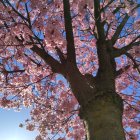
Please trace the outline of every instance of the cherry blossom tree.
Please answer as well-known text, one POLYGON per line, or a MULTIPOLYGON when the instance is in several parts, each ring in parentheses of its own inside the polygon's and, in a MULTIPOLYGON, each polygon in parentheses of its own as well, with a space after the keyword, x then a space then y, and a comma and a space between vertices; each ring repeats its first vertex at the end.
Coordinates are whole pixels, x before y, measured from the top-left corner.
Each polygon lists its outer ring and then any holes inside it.
POLYGON ((31 107, 31 119, 27 119, 24 124, 20 124, 20 128, 25 125, 26 129, 32 131, 36 129, 41 133, 36 138, 36 140, 56 139, 61 140, 67 139, 82 140, 88 139, 89 140, 138 140, 140 133, 139 129, 140 125, 140 72, 140 5, 138 0, 1 0, 0 3, 0 86, 1 93, 0 98, 0 107, 7 108, 14 108, 19 111, 22 106, 31 107))

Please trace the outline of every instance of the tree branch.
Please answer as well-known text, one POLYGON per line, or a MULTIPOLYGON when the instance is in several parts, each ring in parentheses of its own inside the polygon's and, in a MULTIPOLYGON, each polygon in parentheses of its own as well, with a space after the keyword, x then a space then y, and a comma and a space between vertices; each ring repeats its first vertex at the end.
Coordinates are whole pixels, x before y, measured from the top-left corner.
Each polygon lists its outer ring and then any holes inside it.
POLYGON ((123 100, 123 101, 136 111, 139 112, 140 112, 140 110, 136 108, 131 104, 129 103, 125 100, 123 100))
MULTIPOLYGON (((29 20, 25 17, 14 8, 11 3, 7 0, 5 0, 7 4, 11 7, 13 11, 23 19, 23 20, 27 21, 29 20)), ((5 7, 5 4, 3 0, 0 2, 2 2, 5 7)))
POLYGON ((98 37, 99 40, 104 40, 105 38, 105 34, 103 25, 101 20, 101 16, 100 5, 100 1, 98 0, 94 0, 94 7, 95 11, 94 9, 94 15, 97 29, 98 37))
POLYGON ((68 61, 74 63, 72 64, 76 65, 76 58, 75 51, 74 38, 73 34, 72 21, 70 11, 70 5, 69 0, 63 0, 64 15, 65 27, 66 34, 67 46, 67 59, 68 61))
MULTIPOLYGON (((50 55, 45 51, 44 47, 41 43, 37 36, 35 36, 35 38, 39 43, 41 47, 40 49, 36 44, 35 46, 34 40, 32 36, 29 36, 30 39, 33 45, 33 48, 32 46, 31 50, 41 57, 51 68, 54 73, 59 73, 65 76, 65 71, 63 65, 61 64, 50 55)), ((22 38, 20 38, 17 36, 14 37, 18 40, 17 41, 21 42, 22 45, 23 43, 24 39, 21 35, 20 37, 22 38)), ((36 62, 30 59, 31 61, 35 63, 36 62)))
POLYGON ((31 47, 31 50, 40 56, 51 68, 53 72, 63 74, 64 75, 65 74, 64 69, 62 64, 61 64, 50 55, 44 50, 40 48, 36 45, 33 45, 32 49, 31 47))
POLYGON ((130 65, 128 65, 122 68, 117 71, 116 72, 115 76, 117 77, 124 73, 126 71, 130 68, 130 65))
POLYGON ((25 6, 27 14, 27 18, 29 25, 30 28, 32 28, 31 23, 30 16, 27 4, 26 2, 25 6))
POLYGON ((41 63, 38 63, 27 55, 27 54, 24 53, 25 56, 28 57, 29 61, 30 59, 31 61, 32 62, 38 66, 39 68, 41 65, 41 63))
POLYGON ((113 45, 115 44, 122 30, 127 22, 129 18, 128 14, 127 13, 118 27, 117 27, 116 31, 113 36, 111 40, 113 45))
POLYGON ((10 71, 6 70, 2 70, 4 71, 0 71, 1 72, 5 74, 20 73, 25 72, 25 70, 14 70, 10 71))
POLYGON ((60 60, 62 64, 65 64, 66 63, 66 59, 65 59, 64 55, 60 49, 56 46, 55 48, 60 60))
POLYGON ((134 65, 134 68, 136 68, 140 75, 140 71, 139 66, 136 62, 134 58, 133 58, 131 54, 127 53, 126 52, 126 56, 131 59, 134 65))
POLYGON ((111 4, 115 1, 114 0, 110 0, 107 5, 102 8, 101 11, 102 12, 104 12, 109 6, 111 4))
POLYGON ((135 42, 139 37, 140 39, 140 35, 138 36, 134 39, 132 40, 134 41, 130 41, 132 42, 120 49, 115 49, 114 52, 113 56, 116 57, 118 57, 126 53, 128 52, 126 51, 128 51, 134 47, 135 46, 139 46, 140 45, 140 41, 135 42))

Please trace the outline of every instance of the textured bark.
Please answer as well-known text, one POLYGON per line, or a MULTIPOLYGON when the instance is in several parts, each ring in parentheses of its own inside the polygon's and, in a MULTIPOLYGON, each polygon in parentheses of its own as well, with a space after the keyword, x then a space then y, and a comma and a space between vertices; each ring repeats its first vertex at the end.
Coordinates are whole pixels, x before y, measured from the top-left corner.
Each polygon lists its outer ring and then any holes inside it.
POLYGON ((100 92, 97 97, 93 100, 89 102, 85 108, 83 108, 81 114, 81 118, 84 119, 85 125, 86 125, 87 137, 88 140, 125 140, 125 136, 122 124, 122 123, 123 104, 121 99, 116 93, 112 93, 110 92, 101 94, 101 92, 100 92))

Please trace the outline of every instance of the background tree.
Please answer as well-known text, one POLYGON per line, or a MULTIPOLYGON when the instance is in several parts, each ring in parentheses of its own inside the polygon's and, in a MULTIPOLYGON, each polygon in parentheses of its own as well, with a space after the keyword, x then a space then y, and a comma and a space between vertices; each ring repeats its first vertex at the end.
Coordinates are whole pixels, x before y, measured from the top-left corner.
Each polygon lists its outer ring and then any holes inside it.
MULTIPOLYGON (((19 110, 22 105, 26 107, 31 107, 31 120, 26 120, 25 123, 28 130, 32 131, 36 128, 40 133, 35 140, 52 139, 69 139, 80 140, 84 139, 93 140, 123 140, 128 139, 139 140, 139 135, 140 117, 139 113, 140 101, 140 70, 139 66, 140 62, 140 45, 140 26, 139 1, 135 0, 69 0, 0 0, 0 66, 1 72, 0 79, 1 99, 0 103, 1 107, 15 108, 19 110)), ((20 127, 24 126, 20 123, 20 127)))

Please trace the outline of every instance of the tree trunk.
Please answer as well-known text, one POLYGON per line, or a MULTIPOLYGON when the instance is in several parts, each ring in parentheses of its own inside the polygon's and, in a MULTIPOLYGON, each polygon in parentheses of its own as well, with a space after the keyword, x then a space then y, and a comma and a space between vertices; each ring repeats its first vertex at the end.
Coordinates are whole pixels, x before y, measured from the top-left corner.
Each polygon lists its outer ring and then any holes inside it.
POLYGON ((109 55, 105 53, 104 55, 101 55, 101 63, 97 73, 96 78, 89 74, 87 75, 82 75, 79 71, 79 70, 74 67, 68 67, 67 70, 67 80, 69 81, 71 88, 81 107, 80 110, 79 116, 84 120, 86 127, 87 135, 87 139, 90 140, 125 140, 125 136, 122 124, 123 106, 123 102, 121 98, 115 91, 115 72, 116 68, 114 64, 115 60, 110 61, 110 59, 109 55))
POLYGON ((98 93, 98 96, 88 103, 87 106, 83 107, 81 112, 81 116, 84 120, 86 127, 87 135, 87 139, 90 140, 125 140, 125 136, 122 124, 123 105, 122 100, 119 96, 115 93, 110 92, 101 94, 101 93, 102 92, 98 93))

